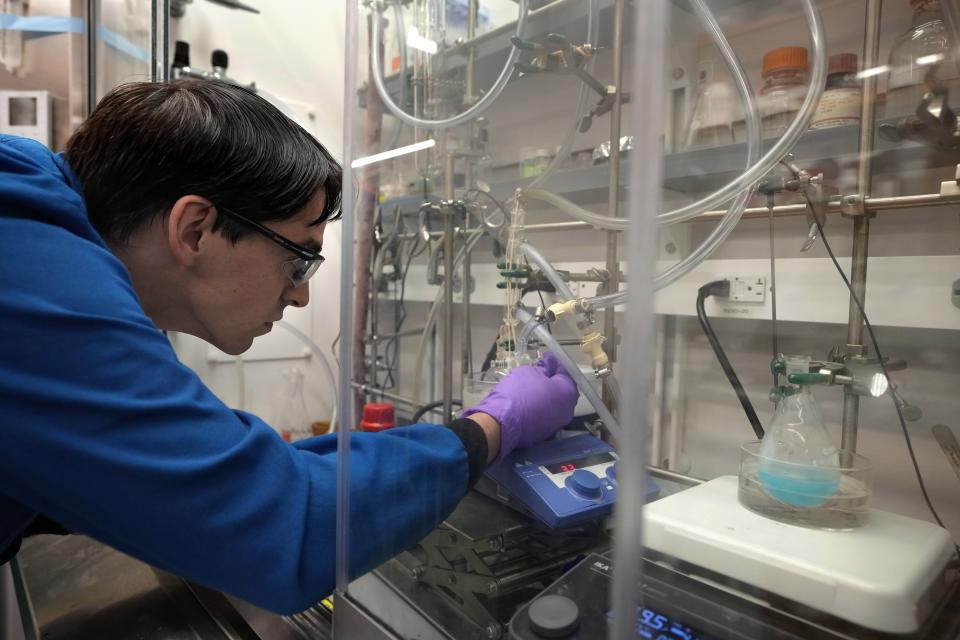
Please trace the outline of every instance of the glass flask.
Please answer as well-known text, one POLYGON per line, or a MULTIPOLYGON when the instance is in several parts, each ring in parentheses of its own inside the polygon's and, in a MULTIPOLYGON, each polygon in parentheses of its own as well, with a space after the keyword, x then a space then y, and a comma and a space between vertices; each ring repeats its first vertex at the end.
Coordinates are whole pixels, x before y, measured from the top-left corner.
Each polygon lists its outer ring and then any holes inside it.
POLYGON ((304 373, 299 369, 295 368, 282 371, 285 382, 286 393, 280 411, 276 426, 283 439, 290 443, 313 436, 311 422, 309 418, 303 394, 303 387, 304 373))
POLYGON ((734 142, 733 123, 738 117, 742 120, 742 114, 736 114, 737 100, 733 87, 715 69, 712 61, 701 61, 698 65, 697 91, 686 135, 685 148, 692 149, 726 145, 734 142))
MULTIPOLYGON (((815 507, 824 503, 836 493, 840 483, 839 454, 827 430, 819 407, 808 385, 791 385, 786 389, 776 408, 774 416, 761 443, 760 452, 761 459, 758 475, 764 490, 772 497, 788 505, 799 507, 815 507)), ((787 373, 808 373, 809 357, 787 356, 787 373)))
POLYGON ((960 80, 955 66, 951 60, 949 39, 939 0, 909 0, 914 12, 910 27, 895 39, 889 55, 889 70, 884 112, 886 118, 901 117, 915 113, 927 90, 925 78, 932 65, 942 57, 936 78, 950 90, 955 105, 960 98, 955 89, 960 88, 960 80))

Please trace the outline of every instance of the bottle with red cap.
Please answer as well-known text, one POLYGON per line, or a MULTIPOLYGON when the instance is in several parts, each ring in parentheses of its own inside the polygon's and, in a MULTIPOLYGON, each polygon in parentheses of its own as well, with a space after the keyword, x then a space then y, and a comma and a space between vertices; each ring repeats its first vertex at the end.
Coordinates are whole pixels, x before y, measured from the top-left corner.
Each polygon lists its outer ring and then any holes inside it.
POLYGON ((779 136, 783 134, 795 118, 805 97, 808 71, 808 53, 806 48, 797 46, 789 46, 771 50, 764 55, 762 66, 763 87, 760 92, 759 107, 762 117, 762 130, 764 137, 779 136))
POLYGON ((365 432, 380 432, 395 427, 394 406, 389 403, 367 403, 363 406, 362 413, 362 419, 360 425, 360 429, 365 432))
POLYGON ((860 84, 856 76, 858 69, 858 56, 852 53, 842 53, 828 57, 828 73, 825 89, 810 126, 811 129, 820 129, 859 124, 862 95, 860 84))

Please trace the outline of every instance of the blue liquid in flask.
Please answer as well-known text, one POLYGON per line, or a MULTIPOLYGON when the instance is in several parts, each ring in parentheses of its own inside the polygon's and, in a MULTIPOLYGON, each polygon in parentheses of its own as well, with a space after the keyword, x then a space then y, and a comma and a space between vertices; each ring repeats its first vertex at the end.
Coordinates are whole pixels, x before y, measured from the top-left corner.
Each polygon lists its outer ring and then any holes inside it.
POLYGON ((764 489, 770 496, 783 503, 799 507, 815 507, 824 504, 836 493, 839 487, 840 474, 838 469, 799 466, 794 464, 781 464, 774 461, 762 463, 758 472, 758 476, 764 489))

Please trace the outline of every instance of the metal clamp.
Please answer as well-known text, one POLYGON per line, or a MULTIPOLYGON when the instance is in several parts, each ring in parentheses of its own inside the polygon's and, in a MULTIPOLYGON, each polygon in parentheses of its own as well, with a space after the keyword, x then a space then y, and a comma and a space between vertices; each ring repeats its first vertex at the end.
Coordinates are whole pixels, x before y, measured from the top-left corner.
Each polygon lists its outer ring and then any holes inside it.
POLYGON ((557 48, 549 48, 541 43, 523 40, 516 37, 511 38, 512 43, 518 50, 538 52, 536 56, 528 63, 516 62, 514 66, 521 74, 548 73, 575 75, 599 95, 600 99, 590 112, 583 116, 578 129, 582 134, 590 129, 594 117, 598 117, 610 112, 618 99, 624 104, 630 101, 629 94, 621 93, 617 86, 602 83, 584 68, 586 64, 600 49, 588 43, 577 45, 572 44, 567 37, 561 34, 551 33, 546 36, 546 41, 557 48))

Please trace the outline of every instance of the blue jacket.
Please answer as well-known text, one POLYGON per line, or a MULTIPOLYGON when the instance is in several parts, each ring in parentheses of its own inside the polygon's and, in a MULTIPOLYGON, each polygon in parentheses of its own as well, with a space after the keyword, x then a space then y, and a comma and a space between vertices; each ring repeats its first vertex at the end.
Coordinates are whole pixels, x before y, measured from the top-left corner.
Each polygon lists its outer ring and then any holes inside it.
MULTIPOLYGON (((260 418, 227 408, 176 356, 166 337, 143 312, 127 272, 88 221, 80 186, 62 157, 29 140, 4 135, 0 139, 0 485, 0 552, 18 541, 20 533, 38 513, 162 569, 282 613, 301 611, 331 592, 335 584, 336 436, 325 436, 287 444, 260 418)), ((471 423, 452 426, 416 425, 377 434, 355 434, 352 439, 350 574, 357 576, 419 540, 451 511, 477 474, 479 427, 471 423)))

